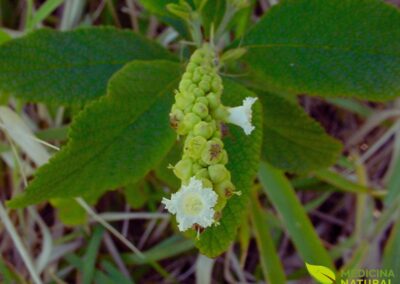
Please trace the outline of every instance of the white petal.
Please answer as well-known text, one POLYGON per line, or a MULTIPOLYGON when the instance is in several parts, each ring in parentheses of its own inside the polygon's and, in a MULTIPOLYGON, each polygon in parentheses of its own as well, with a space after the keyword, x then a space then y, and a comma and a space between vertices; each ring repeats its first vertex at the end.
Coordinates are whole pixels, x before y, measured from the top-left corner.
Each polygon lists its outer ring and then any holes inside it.
POLYGON ((218 195, 210 188, 203 188, 201 181, 193 177, 192 177, 187 185, 182 186, 178 192, 172 195, 170 200, 163 198, 162 203, 165 204, 167 210, 171 213, 176 215, 179 231, 185 231, 190 228, 195 224, 202 226, 203 228, 211 226, 214 222, 214 216, 215 212, 213 208, 217 201, 218 195))
POLYGON ((227 120, 227 122, 237 125, 243 129, 246 135, 250 135, 251 133, 255 128, 251 123, 252 119, 252 105, 256 102, 257 98, 253 97, 248 97, 243 100, 243 105, 238 107, 228 108, 229 116, 227 120))

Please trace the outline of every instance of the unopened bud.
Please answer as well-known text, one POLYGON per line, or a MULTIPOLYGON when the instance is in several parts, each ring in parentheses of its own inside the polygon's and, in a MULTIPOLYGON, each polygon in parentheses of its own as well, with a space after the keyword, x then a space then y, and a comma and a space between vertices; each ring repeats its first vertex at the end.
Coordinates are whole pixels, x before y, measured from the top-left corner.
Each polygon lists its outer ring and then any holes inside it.
POLYGON ((196 114, 201 118, 204 118, 208 116, 208 108, 205 104, 201 103, 195 103, 192 109, 192 111, 196 114))
POLYGON ((221 160, 222 156, 223 146, 222 142, 216 141, 218 139, 214 138, 212 140, 208 141, 205 148, 202 153, 201 158, 202 161, 207 164, 210 165, 216 164, 221 160))
POLYGON ((174 173, 179 179, 184 180, 189 180, 192 175, 192 161, 189 159, 183 159, 180 161, 174 166, 173 171, 174 173))
POLYGON ((228 198, 233 195, 235 191, 235 187, 232 182, 228 179, 227 179, 217 184, 214 187, 216 191, 219 195, 223 195, 228 198))
POLYGON ((211 137, 214 131, 214 129, 211 123, 208 123, 204 121, 198 122, 195 126, 193 131, 195 136, 201 136, 207 139, 211 137))
POLYGON ((221 183, 222 181, 226 179, 230 179, 230 174, 226 167, 224 165, 220 164, 215 164, 217 165, 210 165, 208 168, 208 172, 211 179, 213 183, 221 183))
POLYGON ((185 149, 185 154, 186 152, 189 156, 190 157, 196 160, 200 158, 201 156, 201 154, 205 147, 207 142, 205 138, 201 136, 196 136, 192 138, 187 138, 188 142, 184 144, 186 144, 185 149))

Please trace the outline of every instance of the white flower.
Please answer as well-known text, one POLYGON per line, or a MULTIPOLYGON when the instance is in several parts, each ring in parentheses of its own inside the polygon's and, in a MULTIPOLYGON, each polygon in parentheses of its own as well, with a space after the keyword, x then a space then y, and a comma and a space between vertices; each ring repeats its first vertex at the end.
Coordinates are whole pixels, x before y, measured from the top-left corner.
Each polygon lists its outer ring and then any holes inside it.
POLYGON ((243 100, 243 105, 238 107, 228 108, 229 115, 227 121, 228 122, 237 125, 243 129, 246 135, 250 135, 251 133, 255 128, 251 123, 252 119, 252 105, 256 102, 257 98, 253 97, 248 97, 243 100))
POLYGON ((178 222, 178 227, 180 231, 185 231, 190 228, 195 224, 197 224, 204 228, 211 226, 214 222, 214 216, 215 212, 213 208, 217 201, 218 195, 210 188, 203 188, 202 182, 194 177, 189 180, 189 184, 185 186, 183 185, 179 191, 173 194, 170 199, 163 198, 162 202, 170 213, 175 214, 178 222))

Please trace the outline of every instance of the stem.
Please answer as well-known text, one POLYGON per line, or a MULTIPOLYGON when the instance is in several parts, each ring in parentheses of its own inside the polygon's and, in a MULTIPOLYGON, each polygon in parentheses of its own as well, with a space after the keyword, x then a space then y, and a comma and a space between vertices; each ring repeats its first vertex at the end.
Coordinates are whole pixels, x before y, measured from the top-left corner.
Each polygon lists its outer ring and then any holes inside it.
POLYGON ((221 21, 215 34, 215 42, 218 43, 223 35, 226 31, 226 29, 234 15, 235 15, 237 11, 236 8, 228 3, 227 2, 226 10, 222 20, 221 21))
POLYGON ((202 33, 201 30, 201 22, 197 13, 194 13, 193 16, 194 19, 193 20, 189 22, 189 26, 193 41, 194 41, 197 47, 201 47, 201 46, 203 39, 202 33))

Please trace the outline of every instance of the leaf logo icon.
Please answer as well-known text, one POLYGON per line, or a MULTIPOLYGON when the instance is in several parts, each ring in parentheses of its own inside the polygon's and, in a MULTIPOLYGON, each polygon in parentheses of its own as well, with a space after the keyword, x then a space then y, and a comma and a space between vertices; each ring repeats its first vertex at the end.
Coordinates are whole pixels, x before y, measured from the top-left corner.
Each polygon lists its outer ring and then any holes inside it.
POLYGON ((336 277, 334 272, 328 268, 323 266, 313 265, 306 263, 306 267, 311 276, 320 283, 323 284, 334 284, 336 280, 336 277))

